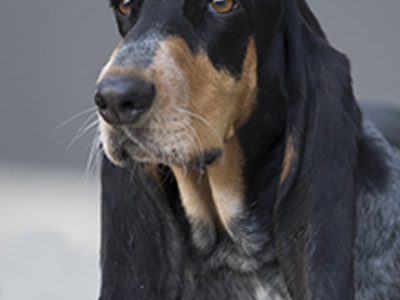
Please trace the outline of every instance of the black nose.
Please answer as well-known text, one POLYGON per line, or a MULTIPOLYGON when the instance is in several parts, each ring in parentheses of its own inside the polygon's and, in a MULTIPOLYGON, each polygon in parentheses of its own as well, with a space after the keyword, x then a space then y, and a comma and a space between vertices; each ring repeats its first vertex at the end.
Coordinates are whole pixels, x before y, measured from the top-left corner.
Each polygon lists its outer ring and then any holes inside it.
POLYGON ((132 124, 136 122, 141 114, 151 107, 154 98, 156 93, 155 88, 153 83, 134 77, 111 75, 104 77, 98 85, 95 94, 95 102, 101 115, 108 123, 121 125, 128 124, 132 124))

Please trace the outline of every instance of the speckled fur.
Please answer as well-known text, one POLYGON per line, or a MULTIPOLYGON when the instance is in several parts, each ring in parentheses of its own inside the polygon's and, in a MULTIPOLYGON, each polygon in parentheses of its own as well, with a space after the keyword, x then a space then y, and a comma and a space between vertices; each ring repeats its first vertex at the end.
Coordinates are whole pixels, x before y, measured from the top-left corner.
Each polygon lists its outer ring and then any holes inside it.
POLYGON ((374 300, 379 299, 392 300, 399 299, 400 295, 400 158, 398 151, 391 147, 371 122, 365 122, 364 127, 364 138, 370 141, 372 145, 378 149, 389 171, 388 177, 384 187, 374 186, 374 182, 363 181, 359 183, 359 195, 357 201, 357 234, 355 244, 355 287, 357 300, 374 300))

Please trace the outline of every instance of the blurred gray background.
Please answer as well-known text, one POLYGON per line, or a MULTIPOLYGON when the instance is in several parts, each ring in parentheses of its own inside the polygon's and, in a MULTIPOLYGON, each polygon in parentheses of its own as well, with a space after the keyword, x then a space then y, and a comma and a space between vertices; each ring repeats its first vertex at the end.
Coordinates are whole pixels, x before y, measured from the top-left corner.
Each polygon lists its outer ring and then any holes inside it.
MULTIPOLYGON (((91 124, 94 111, 83 112, 93 107, 92 100, 93 86, 100 69, 119 40, 114 21, 106 0, 52 0, 14 1, 1 1, 0 8, 0 261, 0 300, 32 300, 95 299, 98 293, 99 203, 98 175, 96 165, 86 172, 86 167, 95 127, 76 140, 76 133, 80 136, 83 129, 91 124), (78 117, 66 123, 73 115, 78 117)), ((400 101, 400 0, 335 0, 311 0, 310 4, 323 26, 332 44, 351 57, 356 94, 360 98, 400 101)))

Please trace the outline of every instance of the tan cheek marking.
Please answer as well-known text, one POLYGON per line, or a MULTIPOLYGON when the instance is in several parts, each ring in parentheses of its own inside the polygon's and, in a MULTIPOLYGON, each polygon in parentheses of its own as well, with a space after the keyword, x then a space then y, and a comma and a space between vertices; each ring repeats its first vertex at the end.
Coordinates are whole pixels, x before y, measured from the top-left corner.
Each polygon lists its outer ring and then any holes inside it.
POLYGON ((232 234, 231 227, 243 211, 244 187, 244 180, 242 174, 242 166, 243 158, 238 139, 235 137, 227 143, 225 155, 220 158, 213 164, 207 168, 212 194, 219 218, 223 226, 228 233, 232 234))
POLYGON ((291 167, 292 163, 296 156, 296 154, 293 141, 293 137, 289 136, 287 140, 286 145, 283 163, 283 169, 280 178, 280 184, 282 184, 288 175, 291 167))
POLYGON ((249 117, 255 105, 257 96, 257 58, 254 38, 251 38, 243 65, 243 69, 240 81, 238 85, 238 89, 237 94, 238 104, 236 107, 236 118, 234 121, 237 128, 244 124, 249 117))
MULTIPOLYGON (((224 71, 218 72, 213 66, 209 59, 205 54, 197 57, 199 66, 207 66, 207 68, 200 67, 205 73, 198 72, 198 68, 194 69, 190 69, 189 78, 191 82, 191 86, 196 86, 191 95, 190 100, 190 107, 194 112, 207 118, 208 120, 218 132, 220 136, 223 140, 228 140, 234 135, 238 127, 244 124, 250 114, 255 102, 257 89, 257 73, 256 71, 257 61, 254 43, 254 39, 251 38, 243 65, 243 71, 240 80, 237 80, 224 71), (201 80, 206 81, 203 85, 196 85, 197 82, 201 82, 201 80)), ((196 128, 203 135, 210 135, 210 130, 198 121, 196 128)))
POLYGON ((233 113, 235 103, 234 96, 237 83, 234 78, 224 72, 219 72, 215 70, 207 56, 204 54, 197 57, 196 63, 201 67, 184 71, 188 76, 191 88, 190 101, 188 109, 194 113, 203 117, 214 128, 211 129, 198 119, 193 119, 193 126, 201 138, 205 147, 221 147, 230 123, 232 123, 233 113), (199 73, 197 69, 202 69, 199 73))
MULTIPOLYGON (((244 124, 247 120, 255 103, 257 91, 257 75, 256 68, 257 62, 254 44, 253 38, 249 44, 246 56, 243 65, 243 71, 239 82, 223 71, 212 75, 207 79, 215 85, 215 89, 219 89, 220 93, 214 99, 212 95, 203 95, 206 93, 202 90, 199 90, 198 97, 193 97, 194 101, 191 102, 194 111, 199 114, 204 116, 208 116, 209 121, 219 132, 220 136, 224 141, 228 141, 234 137, 238 128, 244 124)), ((196 129, 204 135, 210 135, 209 129, 202 124, 197 124, 196 129)))
POLYGON ((187 216, 192 225, 206 225, 214 227, 215 213, 215 209, 212 198, 209 182, 206 174, 201 174, 197 171, 192 169, 185 169, 178 167, 173 167, 172 169, 177 181, 183 205, 187 216))
POLYGON ((155 82, 161 83, 157 87, 160 97, 167 92, 168 86, 175 85, 181 89, 178 98, 171 102, 171 97, 162 104, 177 106, 183 108, 200 117, 191 116, 191 124, 200 138, 203 149, 222 147, 221 142, 232 137, 237 127, 243 124, 247 119, 254 105, 257 89, 256 90, 257 79, 256 68, 257 62, 254 43, 254 39, 250 40, 245 60, 243 66, 243 73, 240 80, 236 80, 233 76, 223 70, 217 71, 205 53, 200 53, 194 57, 186 43, 181 38, 172 38, 161 43, 154 62, 154 68, 156 75, 155 82), (173 74, 176 68, 184 79, 172 81, 170 76, 165 75, 163 69, 173 74))
POLYGON ((184 107, 205 119, 208 124, 196 118, 192 118, 192 124, 201 140, 203 149, 215 148, 221 146, 224 150, 224 155, 206 169, 207 176, 203 176, 200 183, 197 171, 187 170, 187 175, 181 168, 172 168, 177 180, 183 203, 187 214, 192 223, 200 222, 214 226, 216 215, 219 221, 228 233, 232 234, 231 226, 240 216, 243 211, 244 181, 242 174, 243 158, 238 138, 235 136, 237 128, 246 122, 254 106, 257 92, 257 72, 256 67, 257 63, 254 40, 250 41, 243 67, 243 73, 240 80, 236 80, 229 74, 223 71, 218 72, 204 53, 193 58, 185 43, 179 39, 173 39, 165 42, 169 52, 177 66, 184 74, 190 87, 187 103, 179 103, 184 107))

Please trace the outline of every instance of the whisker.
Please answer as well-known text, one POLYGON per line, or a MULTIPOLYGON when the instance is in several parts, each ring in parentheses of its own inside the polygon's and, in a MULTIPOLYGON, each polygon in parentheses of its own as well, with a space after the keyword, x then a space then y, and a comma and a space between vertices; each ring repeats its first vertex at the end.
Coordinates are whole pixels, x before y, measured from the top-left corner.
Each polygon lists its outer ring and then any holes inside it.
POLYGON ((98 115, 94 114, 86 120, 80 127, 77 131, 76 133, 69 144, 67 145, 66 150, 70 149, 73 144, 78 140, 91 129, 99 124, 99 120, 96 118, 96 120, 94 121, 92 121, 93 117, 96 117, 98 115))
POLYGON ((220 144, 222 148, 224 148, 224 144, 222 139, 221 137, 215 128, 204 118, 194 113, 189 110, 182 108, 178 107, 174 107, 174 109, 187 114, 201 121, 211 129, 219 141, 220 144))
POLYGON ((185 121, 183 121, 186 125, 187 127, 195 137, 198 142, 198 145, 195 141, 192 136, 188 133, 187 134, 193 142, 195 149, 197 153, 198 158, 202 161, 204 158, 204 151, 202 146, 202 142, 198 134, 195 129, 189 122, 185 121))
POLYGON ((70 117, 66 120, 61 123, 54 128, 54 131, 58 130, 62 127, 71 122, 84 115, 96 110, 96 107, 92 107, 87 109, 86 109, 70 117))
POLYGON ((100 160, 102 151, 101 150, 101 145, 100 134, 96 127, 96 129, 93 140, 92 141, 90 147, 89 155, 86 166, 84 176, 84 181, 87 181, 97 165, 99 165, 100 160))
MULTIPOLYGON (((182 154, 178 149, 174 148, 174 154, 177 156, 181 163, 181 165, 184 171, 184 177, 188 176, 187 175, 187 170, 185 160, 182 154)), ((175 132, 174 134, 177 140, 177 144, 179 145, 181 141, 184 141, 184 139, 182 139, 181 134, 175 132)))
MULTIPOLYGON (((201 157, 203 153, 200 149, 202 144, 199 136, 191 124, 187 121, 183 119, 179 121, 172 119, 172 122, 176 123, 180 125, 185 124, 187 129, 189 129, 191 132, 192 134, 188 133, 190 132, 184 131, 185 136, 189 139, 190 143, 193 145, 196 152, 197 156, 201 157), (195 138, 193 138, 192 133, 195 137, 195 138), (196 138, 198 142, 198 144, 195 139, 196 138)), ((180 137, 180 141, 184 141, 183 140, 180 134, 179 137, 180 137)))

